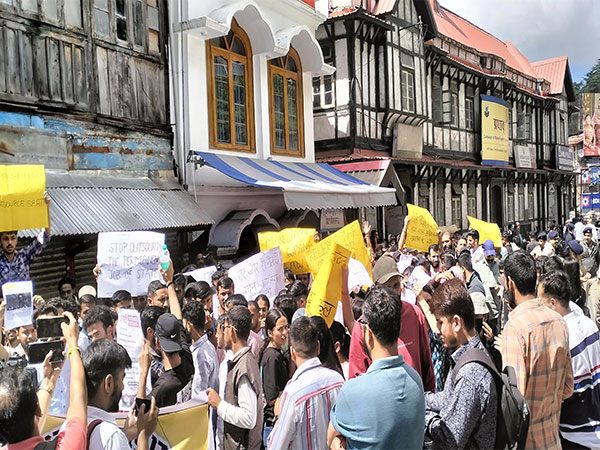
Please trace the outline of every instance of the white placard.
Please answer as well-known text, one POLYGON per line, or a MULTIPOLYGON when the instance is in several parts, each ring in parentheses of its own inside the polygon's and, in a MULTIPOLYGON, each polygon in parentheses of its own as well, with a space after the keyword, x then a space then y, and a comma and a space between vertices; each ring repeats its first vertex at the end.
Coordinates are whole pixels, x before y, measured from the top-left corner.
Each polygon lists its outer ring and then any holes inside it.
POLYGON ((165 242, 165 234, 146 231, 137 231, 135 232, 121 232, 99 233, 98 238, 98 249, 97 258, 100 269, 98 280, 98 297, 103 298, 111 297, 116 290, 126 290, 133 296, 146 295, 149 283, 154 280, 161 280, 162 277, 158 269, 160 253, 165 242))
POLYGON ((404 271, 405 271, 407 267, 411 265, 413 258, 411 255, 401 254, 397 263, 397 266, 398 270, 402 275, 404 271))
POLYGON ((351 291, 353 287, 358 286, 372 286, 373 283, 370 276, 368 272, 364 266, 361 262, 353 258, 349 258, 348 267, 348 290, 351 291))
POLYGON ((212 276, 217 270, 216 266, 211 266, 197 269, 182 274, 186 276, 191 276, 196 282, 201 281, 205 281, 212 287, 212 276))
POLYGON ((419 267, 415 267, 408 281, 409 286, 413 287, 417 285, 423 287, 428 284, 431 278, 422 268, 423 267, 417 266, 419 267))
POLYGON ((125 370, 124 387, 119 405, 120 411, 128 411, 131 406, 135 401, 138 388, 140 371, 138 358, 142 349, 143 335, 140 315, 136 309, 119 309, 116 330, 117 342, 125 348, 131 359, 132 363, 132 367, 125 370))
POLYGON ((19 281, 15 282, 9 282, 2 285, 2 289, 3 297, 6 303, 5 314, 5 320, 4 327, 8 330, 32 324, 33 304, 33 286, 32 281, 19 281))
POLYGON ((262 294, 266 295, 271 302, 285 286, 284 281, 284 270, 281 252, 279 246, 255 255, 234 266, 228 270, 228 275, 234 282, 235 293, 243 295, 249 301, 255 299, 257 295, 262 294))

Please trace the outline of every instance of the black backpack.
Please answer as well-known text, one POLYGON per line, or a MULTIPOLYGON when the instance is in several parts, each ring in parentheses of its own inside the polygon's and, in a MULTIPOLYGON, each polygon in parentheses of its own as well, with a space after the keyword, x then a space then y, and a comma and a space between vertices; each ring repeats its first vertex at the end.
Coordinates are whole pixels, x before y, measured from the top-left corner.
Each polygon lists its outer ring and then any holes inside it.
POLYGON ((525 399, 518 389, 515 369, 511 366, 507 366, 503 371, 499 373, 487 352, 480 349, 475 348, 467 350, 459 359, 453 371, 454 377, 463 365, 475 362, 485 367, 492 375, 497 391, 497 425, 494 449, 501 449, 520 450, 525 448, 526 441, 529 427, 530 413, 525 399))

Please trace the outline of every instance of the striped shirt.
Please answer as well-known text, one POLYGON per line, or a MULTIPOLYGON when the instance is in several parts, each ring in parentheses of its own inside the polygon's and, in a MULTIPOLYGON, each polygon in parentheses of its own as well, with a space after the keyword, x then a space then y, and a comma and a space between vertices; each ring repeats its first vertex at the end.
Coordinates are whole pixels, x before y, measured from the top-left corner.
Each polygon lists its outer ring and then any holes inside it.
POLYGON ((329 415, 344 381, 343 377, 337 372, 323 367, 317 357, 305 361, 297 370, 292 378, 286 385, 281 398, 281 414, 268 440, 268 449, 277 449, 318 450, 327 448, 327 431, 329 423, 329 415))
POLYGON ((515 369, 519 389, 526 399, 530 412, 530 422, 526 445, 528 449, 543 449, 561 448, 559 436, 559 418, 562 401, 573 394, 573 376, 569 351, 569 342, 567 325, 560 315, 545 306, 536 298, 519 304, 510 314, 502 335, 502 354, 504 366, 511 366, 515 369))
POLYGON ((572 308, 572 312, 563 317, 569 329, 569 343, 573 370, 574 384, 574 392, 572 396, 564 401, 561 412, 560 423, 560 431, 563 438, 571 442, 590 448, 600 448, 600 344, 598 328, 592 320, 583 315, 583 313, 572 308))

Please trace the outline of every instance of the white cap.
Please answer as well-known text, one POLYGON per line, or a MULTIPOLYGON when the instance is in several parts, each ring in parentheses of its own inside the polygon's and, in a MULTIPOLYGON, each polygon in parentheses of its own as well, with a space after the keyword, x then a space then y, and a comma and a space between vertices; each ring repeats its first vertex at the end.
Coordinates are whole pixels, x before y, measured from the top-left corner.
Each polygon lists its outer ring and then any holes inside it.
POLYGON ((90 285, 85 285, 80 288, 80 289, 78 293, 78 297, 80 298, 84 295, 91 295, 95 297, 96 297, 97 291, 96 293, 96 288, 90 285))

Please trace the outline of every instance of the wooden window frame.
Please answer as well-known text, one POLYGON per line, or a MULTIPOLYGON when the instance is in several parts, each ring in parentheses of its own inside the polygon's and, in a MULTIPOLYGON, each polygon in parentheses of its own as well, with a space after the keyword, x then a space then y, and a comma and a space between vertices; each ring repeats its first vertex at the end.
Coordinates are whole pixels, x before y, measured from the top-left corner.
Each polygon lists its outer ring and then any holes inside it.
POLYGON ((230 30, 234 33, 234 39, 239 38, 245 48, 246 53, 245 57, 213 45, 210 39, 206 41, 209 117, 209 141, 211 148, 251 153, 256 153, 254 119, 253 72, 252 60, 253 56, 250 40, 244 30, 233 19, 230 30), (220 56, 228 60, 229 80, 229 88, 230 134, 232 143, 219 143, 217 137, 217 119, 214 61, 214 56, 220 56), (247 145, 236 145, 235 140, 234 103, 232 72, 231 68, 232 62, 240 62, 245 64, 247 123, 247 145))
POLYGON ((288 54, 281 58, 283 61, 282 67, 276 67, 270 60, 268 64, 269 104, 270 129, 271 149, 271 154, 285 156, 305 157, 304 126, 303 79, 303 73, 300 58, 295 49, 290 48, 288 54), (274 74, 278 74, 284 76, 284 107, 285 125, 286 149, 280 149, 276 148, 275 139, 275 118, 273 100, 273 83, 272 79, 274 74), (298 133, 298 150, 289 150, 289 125, 288 116, 287 85, 285 81, 288 77, 296 80, 298 133), (290 71, 285 69, 285 63, 290 56, 293 59, 298 70, 296 73, 290 71))

